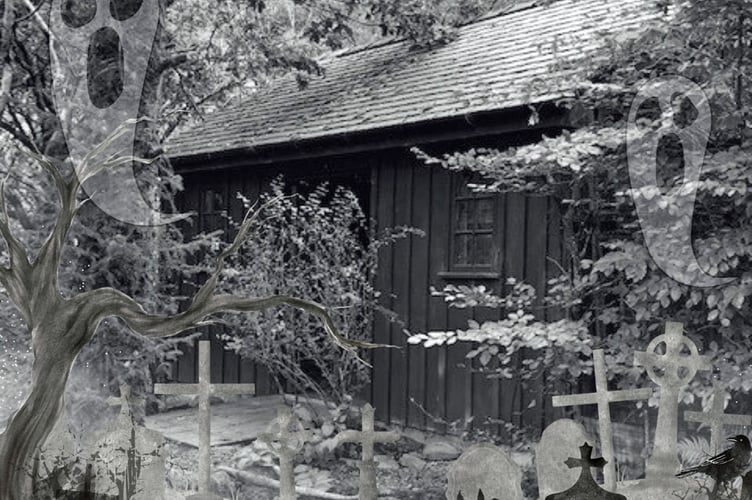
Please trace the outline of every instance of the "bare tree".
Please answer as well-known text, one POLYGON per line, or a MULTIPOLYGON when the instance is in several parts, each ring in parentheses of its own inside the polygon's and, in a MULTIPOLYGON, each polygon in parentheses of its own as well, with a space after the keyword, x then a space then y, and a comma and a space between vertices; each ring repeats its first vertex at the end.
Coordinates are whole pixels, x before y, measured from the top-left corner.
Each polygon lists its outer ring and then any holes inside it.
POLYGON ((298 298, 280 295, 256 298, 248 298, 214 293, 227 258, 237 251, 263 207, 249 211, 232 243, 218 256, 214 272, 195 294, 186 310, 172 315, 150 314, 128 295, 113 288, 100 288, 67 298, 60 292, 58 274, 63 247, 75 216, 82 203, 78 199, 81 185, 88 177, 127 160, 121 158, 85 166, 78 174, 63 175, 51 160, 40 155, 32 154, 53 179, 60 197, 60 209, 53 228, 33 260, 11 230, 5 200, 5 180, 0 185, 0 235, 7 245, 9 254, 9 266, 0 268, 0 283, 20 312, 31 334, 34 358, 30 394, 9 422, 0 445, 0 500, 25 500, 24 487, 31 461, 36 451, 46 438, 63 411, 63 396, 69 373, 77 355, 95 334, 100 321, 109 317, 119 317, 136 333, 150 337, 169 337, 189 329, 216 322, 210 316, 223 312, 243 312, 260 311, 274 306, 285 305, 295 307, 319 316, 329 337, 339 346, 354 353, 357 347, 375 347, 375 345, 346 339, 339 334, 325 306, 298 298))

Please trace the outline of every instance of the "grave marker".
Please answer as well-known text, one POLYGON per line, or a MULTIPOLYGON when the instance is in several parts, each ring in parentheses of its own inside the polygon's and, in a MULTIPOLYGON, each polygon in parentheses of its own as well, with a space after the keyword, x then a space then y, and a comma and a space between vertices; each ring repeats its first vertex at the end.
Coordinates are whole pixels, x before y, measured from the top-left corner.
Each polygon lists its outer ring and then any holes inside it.
POLYGON ((255 394, 255 384, 211 384, 210 341, 199 341, 199 368, 198 383, 192 384, 154 384, 154 390, 155 394, 175 395, 180 394, 198 394, 199 432, 199 494, 190 496, 187 500, 208 500, 220 498, 209 492, 211 473, 211 446, 210 442, 211 424, 210 396, 216 394, 232 395, 255 394))
POLYGON ((684 415, 687 421, 703 423, 709 425, 711 438, 710 443, 711 449, 709 454, 713 455, 721 451, 720 449, 723 438, 723 426, 730 425, 748 426, 752 425, 752 416, 736 414, 726 414, 724 411, 725 402, 728 394, 718 382, 715 386, 711 410, 708 412, 686 411, 684 415))
POLYGON ((667 322, 664 334, 654 338, 649 344, 645 352, 635 352, 634 365, 645 367, 650 379, 660 387, 660 402, 653 449, 647 464, 646 477, 659 480, 672 477, 680 466, 677 453, 678 417, 678 402, 680 388, 689 383, 699 370, 711 370, 711 361, 708 356, 700 355, 694 342, 683 334, 683 324, 675 322, 667 322), (656 348, 661 344, 666 344, 665 354, 656 353, 656 348), (685 346, 689 351, 689 355, 682 355, 682 351, 685 346))
POLYGON ((294 458, 302 448, 305 442, 311 438, 311 432, 304 429, 299 419, 293 415, 289 408, 285 407, 279 409, 277 418, 270 424, 267 432, 259 435, 259 439, 268 445, 274 454, 278 457, 280 465, 279 481, 280 487, 280 493, 279 500, 292 500, 296 499, 294 468, 294 458))
POLYGON ((378 493, 376 478, 376 464, 374 460, 374 444, 379 443, 386 443, 398 441, 401 436, 396 432, 376 432, 374 426, 374 409, 368 402, 362 409, 362 431, 347 430, 340 433, 334 438, 335 447, 344 442, 360 443, 362 447, 362 454, 360 466, 360 477, 359 500, 376 500, 378 493))
POLYGON ((613 434, 610 410, 610 403, 616 402, 633 401, 649 398, 653 391, 649 388, 611 391, 608 390, 603 349, 597 349, 593 351, 594 367, 594 374, 597 390, 593 393, 553 396, 552 403, 554 407, 587 405, 592 404, 597 404, 601 452, 607 464, 604 470, 604 480, 606 488, 614 490, 616 486, 615 455, 613 445, 613 434))
POLYGON ((116 423, 108 427, 90 446, 94 472, 97 480, 96 492, 126 499, 163 498, 165 491, 165 463, 163 453, 164 438, 161 433, 136 424, 132 411, 131 388, 127 385, 120 385, 120 397, 108 398, 107 403, 112 406, 120 405, 120 411, 116 423))
POLYGON ((536 467, 538 483, 539 497, 544 498, 553 493, 563 491, 576 482, 579 473, 564 464, 573 449, 577 449, 583 442, 593 442, 587 433, 582 424, 570 419, 559 419, 548 426, 543 432, 540 440, 536 448, 536 467))
POLYGON ((524 500, 521 486, 522 474, 519 466, 515 463, 499 448, 487 443, 481 443, 468 449, 451 465, 447 475, 448 484, 446 496, 447 500, 457 500, 461 498, 468 500, 476 500, 481 492, 486 500, 496 499, 501 500, 524 500))
POLYGON ((564 492, 552 494, 546 497, 546 500, 626 500, 626 496, 619 494, 610 492, 603 489, 597 484, 593 478, 590 470, 592 467, 599 468, 603 468, 607 461, 603 457, 595 458, 591 458, 592 448, 586 441, 580 448, 580 459, 569 457, 564 464, 571 468, 581 468, 581 472, 578 480, 573 486, 564 492))

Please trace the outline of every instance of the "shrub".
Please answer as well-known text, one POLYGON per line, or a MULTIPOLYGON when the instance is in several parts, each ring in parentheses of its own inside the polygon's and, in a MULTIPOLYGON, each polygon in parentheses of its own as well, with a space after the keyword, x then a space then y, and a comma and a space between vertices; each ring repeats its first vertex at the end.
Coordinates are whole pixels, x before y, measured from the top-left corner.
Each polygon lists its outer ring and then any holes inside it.
MULTIPOLYGON (((376 313, 390 314, 378 305, 378 293, 372 285, 377 263, 377 251, 382 246, 416 231, 405 228, 387 231, 378 238, 373 235, 355 194, 342 187, 333 188, 323 182, 306 195, 285 196, 286 184, 280 177, 272 183, 270 192, 261 197, 263 212, 252 239, 225 272, 225 288, 259 296, 274 294, 292 294, 324 304, 330 309, 337 326, 347 338, 370 341, 372 322, 376 313)), ((268 312, 230 317, 231 332, 226 335, 231 347, 243 357, 267 367, 280 389, 289 389, 286 384, 300 392, 311 392, 322 399, 343 402, 363 388, 369 379, 369 369, 348 353, 332 347, 315 318, 290 308, 279 308, 268 312)), ((238 195, 248 207, 250 202, 238 195)))

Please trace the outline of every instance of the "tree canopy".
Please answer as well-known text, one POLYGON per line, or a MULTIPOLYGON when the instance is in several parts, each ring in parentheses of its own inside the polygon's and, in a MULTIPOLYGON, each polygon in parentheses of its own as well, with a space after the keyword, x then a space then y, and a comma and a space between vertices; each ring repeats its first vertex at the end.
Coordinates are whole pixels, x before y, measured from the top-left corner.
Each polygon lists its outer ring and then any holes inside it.
POLYGON ((590 349, 596 345, 605 349, 611 377, 623 386, 633 386, 642 371, 632 366, 632 351, 644 348, 667 320, 683 321, 687 332, 713 359, 715 373, 696 377, 683 399, 690 403, 697 394, 707 402, 712 388, 708 376, 722 381, 730 390, 745 393, 752 389, 752 325, 746 305, 752 296, 751 249, 750 137, 750 33, 752 5, 743 1, 687 1, 656 3, 669 15, 645 24, 638 32, 607 37, 603 42, 608 49, 585 65, 579 61, 577 96, 564 102, 580 127, 526 146, 502 150, 477 149, 425 160, 455 170, 469 169, 482 173, 486 180, 478 189, 552 195, 563 210, 568 260, 560 263, 563 273, 548 284, 547 290, 521 289, 519 282, 506 289, 508 297, 499 297, 476 287, 451 287, 440 292, 452 305, 504 307, 509 314, 502 322, 471 323, 469 329, 437 336, 414 336, 412 342, 435 343, 460 340, 481 341, 480 347, 470 353, 486 364, 498 357, 503 375, 511 377, 512 359, 509 354, 524 344, 534 356, 521 370, 529 376, 545 371, 584 372, 590 371, 590 349), (631 105, 643 86, 660 78, 677 79, 684 76, 702 89, 703 99, 696 107, 679 85, 669 109, 662 109, 657 99, 647 99, 636 111, 636 126, 640 136, 662 133, 655 154, 657 180, 650 185, 636 187, 630 174, 626 132, 631 105), (694 256, 679 252, 681 227, 691 231, 692 249, 702 270, 713 276, 731 278, 713 286, 694 286, 669 275, 655 260, 655 254, 672 256, 678 266, 685 266, 694 256), (665 119, 671 115, 679 132, 708 119, 711 125, 700 177, 691 183, 683 153, 694 145, 681 142, 679 135, 660 132, 665 119), (564 311, 564 319, 554 322, 536 321, 530 295, 545 296, 545 306, 564 311), (640 223, 636 206, 666 214, 662 225, 653 228, 640 223), (646 245, 652 231, 659 233, 653 249, 646 245), (712 116, 700 114, 705 103, 712 116))

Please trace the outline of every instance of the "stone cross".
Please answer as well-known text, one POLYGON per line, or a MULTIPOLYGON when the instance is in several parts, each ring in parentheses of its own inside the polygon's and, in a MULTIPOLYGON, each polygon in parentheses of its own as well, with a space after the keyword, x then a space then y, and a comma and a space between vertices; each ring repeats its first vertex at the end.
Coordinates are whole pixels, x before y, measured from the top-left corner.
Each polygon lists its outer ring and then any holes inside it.
POLYGON ((613 444, 613 434, 610 410, 610 403, 639 400, 649 398, 653 391, 649 388, 611 391, 608 390, 603 349, 597 349, 593 351, 596 391, 593 393, 579 394, 563 396, 553 396, 552 402, 554 407, 588 405, 597 403, 601 452, 607 464, 604 470, 604 482, 607 489, 614 490, 616 486, 615 454, 613 444))
POLYGON ((277 418, 271 422, 266 432, 259 435, 259 439, 268 445, 272 452, 276 454, 279 459, 280 467, 280 493, 279 500, 292 500, 296 499, 294 469, 293 465, 295 456, 302 448, 305 442, 311 438, 311 432, 304 429, 299 419, 293 415, 288 407, 279 408, 277 418))
POLYGON ((607 461, 603 457, 595 458, 591 458, 592 448, 586 441, 580 448, 580 459, 570 457, 564 463, 570 468, 581 467, 581 472, 580 477, 572 487, 564 492, 552 494, 546 497, 546 500, 580 500, 584 499, 619 500, 627 500, 624 495, 614 493, 604 490, 595 482, 590 471, 591 467, 599 468, 603 468, 607 461))
POLYGON ((374 408, 368 403, 362 408, 362 431, 347 430, 340 433, 334 439, 335 446, 345 442, 362 443, 362 454, 360 470, 359 500, 376 500, 378 493, 376 481, 376 465, 374 459, 374 444, 381 443, 396 442, 401 436, 396 432, 375 432, 374 427, 374 408))
POLYGON ((680 466, 677 454, 678 412, 679 390, 690 382, 698 370, 711 370, 711 360, 708 356, 700 355, 694 342, 683 335, 683 324, 676 322, 667 322, 664 334, 654 338, 649 344, 645 352, 635 352, 634 366, 644 366, 650 379, 660 387, 660 404, 655 434, 653 451, 647 465, 646 478, 659 478, 672 477, 680 466), (658 354, 655 349, 661 344, 665 344, 665 354, 658 354), (689 354, 682 354, 684 346, 688 349, 689 354))
POLYGON ((724 414, 724 405, 728 394, 720 384, 716 384, 714 391, 712 409, 708 412, 686 411, 684 415, 687 421, 709 424, 710 428, 711 439, 710 443, 711 447, 710 454, 712 455, 719 452, 723 433, 723 426, 728 425, 748 426, 752 424, 752 416, 736 414, 724 414))
POLYGON ((235 395, 255 393, 255 384, 211 384, 210 345, 210 341, 199 341, 199 371, 197 384, 154 384, 154 394, 174 395, 179 394, 198 394, 199 432, 199 494, 190 496, 187 500, 198 500, 219 498, 209 492, 211 473, 211 445, 210 440, 211 430, 210 421, 211 417, 210 404, 210 396, 216 394, 235 395))

